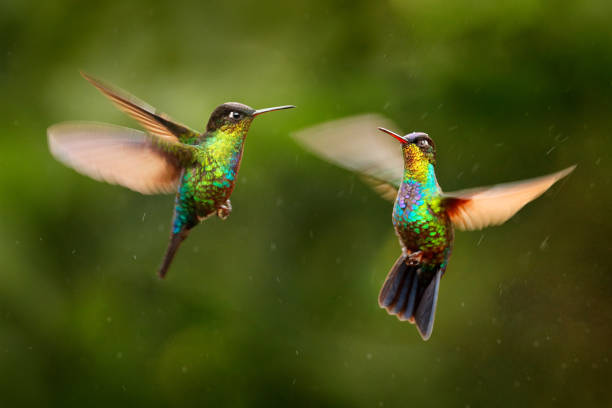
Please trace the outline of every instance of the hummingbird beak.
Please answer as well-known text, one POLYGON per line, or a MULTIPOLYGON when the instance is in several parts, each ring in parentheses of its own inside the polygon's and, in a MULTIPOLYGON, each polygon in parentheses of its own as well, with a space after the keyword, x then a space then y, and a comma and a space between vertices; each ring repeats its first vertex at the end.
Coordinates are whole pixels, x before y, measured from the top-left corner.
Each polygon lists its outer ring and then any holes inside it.
POLYGON ((408 143, 407 140, 398 134, 387 129, 380 127, 377 129, 392 136, 398 140, 402 143, 408 143))
POLYGON ((281 106, 268 108, 256 110, 252 115, 254 117, 259 115, 265 113, 273 111, 282 110, 286 109, 295 108, 295 106, 293 105, 283 105, 285 106, 281 106))

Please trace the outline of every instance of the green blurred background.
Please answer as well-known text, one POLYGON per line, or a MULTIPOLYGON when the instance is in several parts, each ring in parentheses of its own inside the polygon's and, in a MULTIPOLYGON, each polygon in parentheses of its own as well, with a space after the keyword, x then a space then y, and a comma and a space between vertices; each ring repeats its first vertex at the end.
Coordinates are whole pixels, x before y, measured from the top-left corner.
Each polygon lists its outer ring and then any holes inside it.
POLYGON ((401 406, 610 406, 612 323, 611 231, 612 5, 608 0, 482 2, 436 0, 272 2, 40 1, 2 0, 0 9, 0 405, 4 406, 221 406, 226 407, 283 406, 390 407, 401 406), (427 131, 438 143, 438 181, 449 190, 540 175, 578 163, 577 171, 501 227, 457 234, 454 254, 442 284, 433 338, 423 343, 413 326, 389 316, 377 306, 378 291, 399 250, 390 221, 391 206, 353 176, 304 152, 288 135, 293 131, 322 121, 365 112, 381 112, 407 130, 427 131), (154 275, 167 243, 173 197, 142 196, 122 188, 92 181, 55 161, 47 150, 45 129, 64 120, 95 120, 137 127, 78 75, 80 68, 125 88, 183 123, 201 129, 214 106, 233 99, 256 107, 295 103, 300 108, 257 119, 250 130, 229 221, 211 219, 194 231, 181 249, 166 282, 154 275))

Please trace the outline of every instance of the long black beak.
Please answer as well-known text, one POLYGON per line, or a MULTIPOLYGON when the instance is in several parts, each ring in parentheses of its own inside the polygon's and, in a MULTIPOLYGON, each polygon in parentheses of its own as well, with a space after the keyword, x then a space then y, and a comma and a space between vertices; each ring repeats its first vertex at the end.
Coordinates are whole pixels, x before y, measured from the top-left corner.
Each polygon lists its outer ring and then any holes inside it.
POLYGON ((254 117, 259 115, 265 113, 273 111, 282 110, 286 109, 295 108, 295 106, 293 105, 283 105, 285 106, 281 106, 268 108, 256 110, 252 115, 254 117))
POLYGON ((402 143, 408 143, 408 141, 398 134, 387 129, 380 127, 377 129, 392 136, 398 140, 402 143))

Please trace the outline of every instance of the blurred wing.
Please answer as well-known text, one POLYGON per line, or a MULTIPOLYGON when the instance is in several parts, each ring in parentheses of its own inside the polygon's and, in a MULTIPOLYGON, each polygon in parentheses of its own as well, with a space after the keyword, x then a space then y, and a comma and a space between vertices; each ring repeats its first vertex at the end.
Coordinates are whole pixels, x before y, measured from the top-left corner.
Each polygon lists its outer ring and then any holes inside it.
POLYGON ((151 134, 170 140, 179 140, 184 143, 189 143, 198 138, 199 133, 185 126, 175 122, 165 114, 157 112, 155 108, 151 106, 125 91, 92 77, 85 73, 81 72, 81 75, 107 97, 121 110, 129 115, 136 120, 151 134))
POLYGON ((386 118, 376 114, 366 114, 333 121, 314 126, 297 132, 293 136, 299 143, 312 152, 337 165, 356 172, 363 174, 367 182, 386 198, 391 195, 395 196, 398 186, 402 180, 404 165, 400 146, 395 140, 381 133, 377 128, 384 127, 391 129, 397 129, 396 125, 386 118))
POLYGON ((545 192, 557 181, 566 176, 574 170, 575 165, 561 171, 540 177, 522 181, 448 193, 443 194, 448 213, 454 225, 460 229, 469 230, 475 230, 494 225, 498 225, 506 221, 525 205, 545 192))
POLYGON ((137 130, 116 126, 91 123, 64 123, 52 126, 47 131, 50 151, 57 160, 85 175, 97 180, 120 185, 144 194, 166 193, 175 192, 183 165, 187 163, 194 154, 189 150, 193 147, 152 136, 137 130))
POLYGON ((362 175, 362 179, 383 198, 389 201, 395 201, 398 193, 398 188, 397 186, 376 178, 366 175, 362 175))

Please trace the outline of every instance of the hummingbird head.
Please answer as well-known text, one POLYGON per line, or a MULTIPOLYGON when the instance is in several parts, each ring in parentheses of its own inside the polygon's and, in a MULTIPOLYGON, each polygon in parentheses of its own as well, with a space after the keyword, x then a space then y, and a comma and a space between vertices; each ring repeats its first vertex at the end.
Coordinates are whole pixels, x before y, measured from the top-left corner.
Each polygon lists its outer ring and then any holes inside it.
POLYGON ((426 161, 435 166, 436 156, 435 145, 433 141, 426 133, 420 132, 414 132, 403 136, 384 128, 378 128, 379 130, 392 136, 401 142, 403 155, 406 161, 426 161))
POLYGON ((255 117, 261 114, 268 112, 285 109, 293 108, 296 106, 290 105, 281 106, 257 110, 243 104, 234 102, 229 102, 218 106, 211 115, 206 128, 207 132, 213 132, 219 129, 227 132, 231 132, 243 130, 247 130, 255 117))

